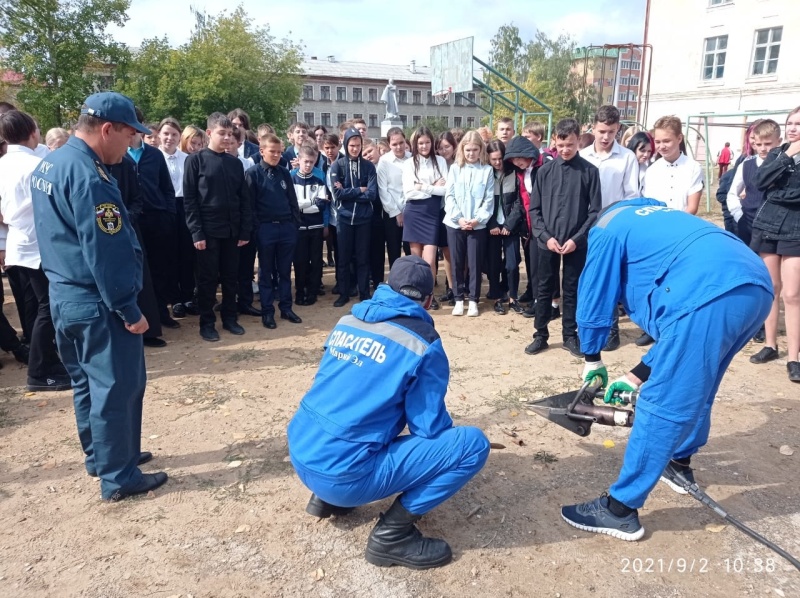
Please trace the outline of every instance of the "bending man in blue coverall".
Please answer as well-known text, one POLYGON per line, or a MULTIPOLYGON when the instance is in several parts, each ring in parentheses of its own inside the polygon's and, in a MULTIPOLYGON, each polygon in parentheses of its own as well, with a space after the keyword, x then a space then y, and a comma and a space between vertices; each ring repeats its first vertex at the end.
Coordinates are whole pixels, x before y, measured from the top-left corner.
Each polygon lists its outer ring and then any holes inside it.
POLYGON ((579 282, 577 317, 582 350, 585 354, 584 380, 600 376, 606 386, 605 403, 614 402, 614 392, 641 389, 636 406, 636 415, 618 479, 603 496, 585 503, 561 508, 564 521, 582 530, 610 535, 625 540, 639 540, 645 533, 636 513, 660 478, 681 494, 686 491, 669 481, 673 470, 694 481, 689 459, 708 441, 711 408, 723 375, 736 353, 752 338, 768 315, 773 295, 771 280, 762 260, 733 235, 697 217, 667 208, 663 202, 641 198, 612 203, 600 216, 590 233, 587 262, 579 282), (658 341, 631 372, 609 385, 600 355, 620 300, 633 322, 658 341))
POLYGON ((325 352, 313 384, 288 427, 289 454, 299 478, 313 493, 306 510, 317 517, 346 514, 351 508, 401 493, 373 529, 366 547, 366 560, 380 566, 400 565, 418 569, 442 566, 453 558, 449 545, 443 540, 424 538, 414 524, 419 518, 452 496, 484 466, 490 446, 482 431, 473 427, 455 427, 443 403, 449 377, 449 364, 431 317, 427 313, 435 285, 429 265, 419 256, 406 256, 394 262, 386 285, 381 284, 371 298, 353 307, 351 315, 342 317, 325 342, 325 352), (410 434, 399 436, 407 424, 410 434))

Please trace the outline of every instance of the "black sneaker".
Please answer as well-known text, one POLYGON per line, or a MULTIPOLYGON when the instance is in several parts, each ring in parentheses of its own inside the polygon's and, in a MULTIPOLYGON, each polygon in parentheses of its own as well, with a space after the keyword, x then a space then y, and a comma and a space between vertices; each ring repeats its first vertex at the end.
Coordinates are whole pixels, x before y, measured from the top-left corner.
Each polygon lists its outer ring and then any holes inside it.
POLYGON ((524 310, 519 301, 510 301, 509 304, 509 310, 513 311, 518 314, 524 314, 524 310))
POLYGON ((755 334, 752 340, 757 343, 764 343, 766 339, 765 332, 765 327, 766 326, 762 325, 758 332, 755 334))
POLYGON ((553 320, 561 318, 561 315, 560 306, 551 306, 551 320, 553 320))
POLYGON ((72 388, 70 378, 67 376, 48 376, 40 378, 28 376, 27 381, 27 390, 39 392, 68 390, 72 388))
POLYGON ((223 322, 222 328, 234 335, 245 335, 245 330, 239 323, 235 321, 229 322, 223 322))
POLYGON ((675 476, 681 476, 691 485, 696 484, 692 468, 688 465, 679 463, 671 459, 661 476, 660 480, 668 485, 674 491, 679 494, 684 495, 688 494, 683 481, 675 476))
POLYGON ((532 343, 525 347, 525 353, 530 355, 534 355, 539 353, 543 351, 549 347, 547 340, 542 337, 535 337, 532 343))
POLYGON ((643 332, 642 335, 635 340, 635 345, 642 347, 647 346, 654 343, 655 339, 645 332, 643 332))
POLYGON ((181 319, 186 317, 186 310, 185 306, 181 303, 175 303, 172 307, 172 314, 173 318, 181 319))
POLYGON ((176 329, 180 328, 180 323, 168 316, 165 316, 161 321, 161 326, 167 328, 172 329, 176 329))
POLYGON ((499 299, 495 301, 493 309, 494 309, 494 312, 499 314, 500 315, 505 315, 506 311, 502 301, 502 299, 499 299))
POLYGON ((164 471, 151 474, 142 474, 142 479, 138 485, 129 488, 116 490, 109 498, 105 499, 111 502, 116 502, 137 494, 144 494, 161 486, 168 481, 168 476, 164 471))
POLYGON ((562 517, 569 525, 585 531, 604 534, 627 541, 635 541, 643 537, 645 531, 638 518, 638 512, 635 510, 625 517, 614 515, 609 509, 610 498, 604 494, 598 498, 584 503, 562 507, 561 512, 562 517))
POLYGON ((749 360, 751 363, 758 364, 763 364, 776 359, 779 357, 779 353, 776 349, 769 346, 765 346, 756 354, 751 356, 749 360))
POLYGON ((787 364, 787 369, 789 380, 793 382, 800 382, 800 361, 788 361, 787 364))
POLYGON ((620 346, 620 340, 618 331, 612 330, 609 334, 607 341, 602 351, 613 351, 617 350, 620 346))
POLYGON ((526 290, 520 297, 519 295, 518 301, 522 303, 528 303, 533 302, 534 298, 533 299, 532 293, 526 290))
POLYGON ((200 336, 206 341, 211 342, 215 342, 221 340, 218 332, 213 325, 208 325, 206 326, 200 326, 200 336))
POLYGON ((574 356, 579 358, 583 358, 584 356, 580 349, 580 343, 577 337, 568 337, 570 338, 564 339, 562 347, 569 352, 574 356))
POLYGON ((448 302, 455 299, 454 298, 454 297, 452 289, 448 288, 444 294, 443 294, 439 297, 439 301, 443 303, 448 302))
POLYGON ((144 346, 154 348, 162 348, 168 345, 166 341, 158 337, 150 337, 148 338, 143 338, 143 342, 144 346))
MULTIPOLYGON (((531 303, 528 307, 523 310, 522 313, 523 317, 528 318, 534 318, 536 314, 536 305, 535 303, 531 303)), ((519 304, 522 301, 518 301, 519 304)))

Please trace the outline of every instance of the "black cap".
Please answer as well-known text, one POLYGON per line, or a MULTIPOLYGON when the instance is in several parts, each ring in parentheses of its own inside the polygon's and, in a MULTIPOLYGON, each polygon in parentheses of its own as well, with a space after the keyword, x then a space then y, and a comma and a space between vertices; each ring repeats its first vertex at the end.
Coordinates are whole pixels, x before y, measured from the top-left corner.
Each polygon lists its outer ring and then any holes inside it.
POLYGON ((389 273, 388 284, 394 291, 413 300, 421 301, 433 293, 434 285, 434 280, 430 265, 419 256, 404 256, 395 261, 389 273))

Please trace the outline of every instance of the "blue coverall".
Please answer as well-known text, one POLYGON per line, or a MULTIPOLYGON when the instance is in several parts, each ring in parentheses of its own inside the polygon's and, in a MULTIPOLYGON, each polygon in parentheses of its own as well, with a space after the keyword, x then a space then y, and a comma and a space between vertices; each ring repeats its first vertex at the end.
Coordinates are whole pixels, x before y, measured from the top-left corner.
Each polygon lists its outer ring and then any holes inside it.
POLYGON ((431 318, 422 306, 381 284, 372 298, 353 307, 352 314, 342 318, 327 339, 323 358, 313 384, 288 427, 289 451, 293 465, 303 483, 325 502, 344 507, 358 506, 402 492, 400 500, 404 508, 415 515, 425 514, 454 494, 482 468, 488 456, 489 444, 483 433, 475 427, 454 427, 444 403, 449 375, 449 364, 431 318), (411 434, 398 436, 407 424, 411 434))
POLYGON ((610 489, 611 496, 631 508, 640 508, 670 460, 690 457, 707 443, 710 425, 710 412, 719 384, 734 355, 750 340, 768 315, 774 294, 770 277, 762 260, 734 236, 715 225, 687 213, 667 208, 661 201, 642 198, 616 202, 601 214, 589 235, 588 259, 579 282, 577 318, 582 351, 588 355, 601 353, 620 300, 631 320, 658 341, 642 359, 652 372, 638 397, 635 419, 618 479, 610 489))
POLYGON ((104 499, 111 499, 115 492, 133 487, 140 483, 142 474, 137 465, 140 453, 142 405, 146 381, 142 336, 125 330, 124 323, 136 324, 143 317, 136 303, 142 284, 142 253, 116 183, 93 150, 82 139, 72 136, 66 144, 43 159, 33 174, 31 183, 36 228, 43 268, 50 282, 50 297, 59 353, 72 381, 77 426, 87 468, 96 470, 101 480, 101 494, 104 499))

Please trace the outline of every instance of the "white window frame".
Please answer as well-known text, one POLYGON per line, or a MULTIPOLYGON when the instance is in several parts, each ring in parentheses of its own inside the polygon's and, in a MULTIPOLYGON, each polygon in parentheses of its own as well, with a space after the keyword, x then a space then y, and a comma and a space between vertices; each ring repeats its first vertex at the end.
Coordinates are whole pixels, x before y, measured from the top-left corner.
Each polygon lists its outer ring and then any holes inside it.
POLYGON ((748 77, 766 77, 775 76, 777 72, 781 42, 782 42, 782 32, 783 26, 776 26, 767 28, 759 29, 754 32, 754 38, 752 55, 748 77), (755 72, 756 62, 756 54, 759 48, 765 48, 764 58, 761 62, 761 72, 755 72), (767 42, 758 44, 758 34, 764 31, 768 32, 767 42), (773 41, 775 30, 780 30, 780 39, 777 43, 773 41), (777 47, 778 55, 774 58, 770 58, 772 48, 777 47), (769 65, 774 59, 776 69, 772 72, 768 72, 769 65))
POLYGON ((709 7, 711 8, 725 5, 734 3, 733 2, 733 0, 709 0, 709 7))
POLYGON ((303 87, 303 99, 306 100, 314 100, 314 86, 310 84, 305 84, 303 87), (307 90, 310 93, 306 94, 307 90))
POLYGON ((315 127, 315 114, 312 110, 308 112, 304 112, 303 115, 303 122, 304 122, 311 127, 315 127), (309 119, 307 118, 310 114, 311 118, 309 119))
POLYGON ((703 39, 703 46, 701 72, 701 81, 720 81, 724 79, 724 75, 727 50, 728 34, 716 36, 703 39), (707 59, 709 56, 713 56, 711 67, 711 77, 706 77, 707 59), (714 50, 708 50, 708 42, 714 39, 714 50), (725 45, 724 49, 719 47, 722 40, 724 40, 725 45), (717 72, 721 66, 722 70, 722 74, 717 77, 717 72), (723 57, 721 65, 719 59, 720 55, 723 57))

